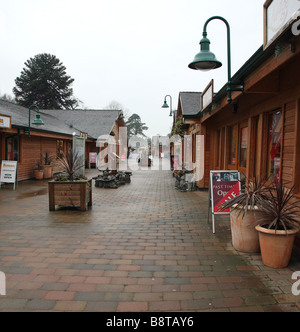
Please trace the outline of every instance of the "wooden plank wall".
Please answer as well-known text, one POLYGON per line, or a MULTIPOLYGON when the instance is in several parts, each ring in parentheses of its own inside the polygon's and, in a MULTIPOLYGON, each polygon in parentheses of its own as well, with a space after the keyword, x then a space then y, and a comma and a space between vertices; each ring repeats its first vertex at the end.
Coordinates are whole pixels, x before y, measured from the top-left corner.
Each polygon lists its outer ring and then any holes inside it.
MULTIPOLYGON (((29 179, 33 177, 33 170, 36 169, 37 163, 40 159, 42 154, 43 155, 46 151, 52 155, 56 156, 57 152, 57 139, 44 137, 32 136, 30 138, 26 135, 22 135, 20 138, 20 161, 18 165, 18 181, 25 180, 29 179)), ((54 172, 58 170, 55 166, 54 172)))
POLYGON ((294 180, 294 162, 295 132, 296 127, 295 123, 296 109, 296 103, 297 102, 293 101, 286 104, 285 106, 283 131, 282 164, 282 181, 292 187, 294 180))

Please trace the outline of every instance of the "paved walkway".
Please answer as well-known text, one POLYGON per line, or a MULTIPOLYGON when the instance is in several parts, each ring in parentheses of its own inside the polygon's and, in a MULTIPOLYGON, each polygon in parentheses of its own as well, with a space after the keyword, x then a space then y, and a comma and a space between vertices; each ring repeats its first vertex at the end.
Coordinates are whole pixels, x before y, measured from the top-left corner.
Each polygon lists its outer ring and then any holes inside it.
POLYGON ((216 236, 212 234, 210 226, 207 222, 207 192, 182 193, 174 190, 174 180, 169 171, 138 171, 133 174, 131 183, 116 189, 102 189, 93 187, 93 208, 86 212, 68 210, 48 211, 47 182, 28 181, 21 183, 15 193, 9 186, 0 190, 0 270, 6 274, 7 284, 6 296, 0 296, 0 311, 107 311, 111 312, 148 311, 288 311, 300 311, 300 296, 294 296, 291 291, 293 271, 300 271, 300 257, 293 257, 289 268, 278 270, 268 268, 263 265, 259 254, 253 255, 241 254, 232 249, 228 215, 217 218, 216 236))

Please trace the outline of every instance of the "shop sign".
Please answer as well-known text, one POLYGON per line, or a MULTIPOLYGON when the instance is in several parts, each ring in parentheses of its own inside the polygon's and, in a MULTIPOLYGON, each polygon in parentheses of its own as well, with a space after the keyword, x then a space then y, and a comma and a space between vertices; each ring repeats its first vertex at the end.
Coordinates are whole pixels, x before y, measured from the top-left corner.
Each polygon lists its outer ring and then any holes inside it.
POLYGON ((76 175, 79 175, 84 176, 85 174, 85 138, 83 137, 73 136, 73 153, 78 155, 79 161, 78 165, 82 164, 81 165, 81 167, 77 170, 76 175))
POLYGON ((86 141, 88 138, 88 133, 82 132, 80 132, 80 137, 85 139, 86 141))
POLYGON ((2 115, 0 113, 0 129, 3 128, 9 128, 7 129, 11 128, 11 118, 10 116, 2 115))
POLYGON ((89 168, 91 168, 91 164, 97 164, 97 154, 96 152, 93 152, 89 153, 89 168))
POLYGON ((214 84, 214 80, 212 80, 205 89, 201 95, 201 112, 203 112, 207 107, 211 105, 213 101, 213 97, 214 91, 213 92, 214 84))
POLYGON ((215 223, 214 216, 218 214, 230 214, 230 209, 222 211, 221 206, 222 204, 231 199, 240 195, 241 190, 240 177, 240 173, 237 171, 231 171, 228 170, 224 171, 210 171, 209 201, 210 201, 211 210, 213 221, 213 233, 215 233, 215 223))
MULTIPOLYGON (((0 181, 4 183, 14 183, 14 190, 17 179, 17 161, 7 161, 3 160, 2 162, 1 171, 1 177, 0 181)), ((1 185, 0 183, 0 187, 1 189, 1 185)))
POLYGON ((265 47, 269 46, 276 40, 297 20, 300 13, 300 4, 299 0, 267 0, 264 6, 264 41, 265 47))

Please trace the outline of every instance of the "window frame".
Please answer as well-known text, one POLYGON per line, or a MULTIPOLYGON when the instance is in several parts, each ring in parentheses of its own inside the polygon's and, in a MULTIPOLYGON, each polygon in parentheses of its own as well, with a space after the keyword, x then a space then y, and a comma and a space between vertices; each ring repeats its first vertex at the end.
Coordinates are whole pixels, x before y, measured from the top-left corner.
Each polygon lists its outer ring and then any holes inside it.
POLYGON ((249 166, 248 154, 249 150, 249 124, 248 120, 246 121, 240 122, 228 127, 228 140, 227 161, 227 168, 230 170, 237 170, 241 172, 242 173, 247 174, 247 169, 249 166), (247 141, 246 162, 246 167, 241 166, 241 139, 242 137, 241 132, 243 128, 247 128, 247 137, 246 135, 247 141), (235 155, 236 160, 236 164, 229 163, 233 160, 232 150, 235 146, 236 156, 235 155), (235 136, 236 141, 235 144, 232 144, 233 132, 234 129, 236 131, 235 136))
MULTIPOLYGON (((280 159, 278 181, 281 181, 282 177, 283 154, 283 149, 284 129, 284 123, 285 113, 283 109, 282 108, 278 108, 276 109, 266 113, 266 120, 265 129, 266 127, 265 133, 266 131, 265 138, 265 144, 267 151, 266 156, 264 162, 264 169, 267 178, 269 182, 272 174, 269 174, 269 164, 270 150, 269 152, 270 146, 269 140, 270 138, 270 132, 269 134, 270 128, 270 117, 276 113, 276 112, 280 112, 281 114, 281 129, 280 150, 280 159)), ((274 178, 270 181, 274 181, 275 177, 274 175, 274 178)))
POLYGON ((228 164, 228 169, 231 170, 236 170, 238 166, 238 146, 239 138, 238 140, 239 130, 239 126, 240 125, 236 124, 231 126, 228 128, 228 164), (233 155, 232 154, 232 148, 235 148, 235 154, 236 163, 234 164, 231 163, 233 155), (235 144, 232 144, 233 134, 233 130, 237 131, 235 136, 236 140, 235 144))
POLYGON ((18 135, 13 135, 5 137, 4 157, 5 158, 5 160, 18 161, 16 162, 21 163, 21 142, 20 135, 16 134, 18 135), (9 140, 11 140, 11 149, 12 159, 9 159, 8 156, 8 150, 9 140), (19 140, 18 141, 17 156, 17 160, 15 160, 15 139, 19 140))

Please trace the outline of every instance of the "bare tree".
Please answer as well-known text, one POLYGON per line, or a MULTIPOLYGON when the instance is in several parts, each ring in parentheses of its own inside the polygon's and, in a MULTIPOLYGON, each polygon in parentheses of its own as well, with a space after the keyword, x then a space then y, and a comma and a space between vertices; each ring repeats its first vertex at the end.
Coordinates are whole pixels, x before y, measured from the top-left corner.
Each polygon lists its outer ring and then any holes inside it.
POLYGON ((105 107, 105 109, 112 110, 121 110, 126 120, 127 119, 131 116, 129 115, 131 115, 129 109, 125 109, 123 105, 117 101, 113 101, 115 100, 111 101, 109 105, 105 107))
POLYGON ((5 93, 6 94, 0 95, 0 99, 4 100, 9 102, 16 103, 15 99, 10 95, 5 93))

